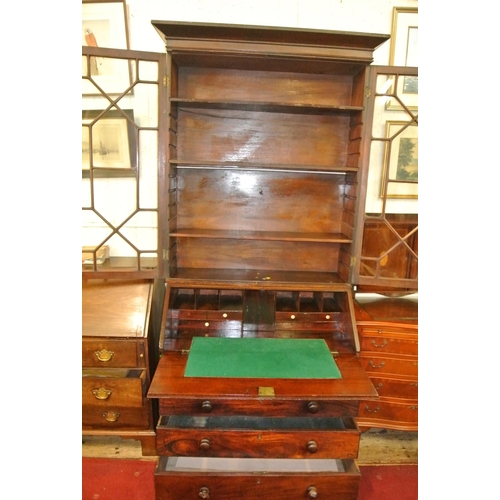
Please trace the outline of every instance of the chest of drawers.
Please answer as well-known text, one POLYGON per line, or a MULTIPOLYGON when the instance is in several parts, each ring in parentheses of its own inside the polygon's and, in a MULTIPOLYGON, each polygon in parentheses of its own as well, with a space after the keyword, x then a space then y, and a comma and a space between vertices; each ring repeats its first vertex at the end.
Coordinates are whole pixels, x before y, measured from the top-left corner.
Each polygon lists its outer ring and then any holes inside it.
POLYGON ((155 432, 156 414, 152 402, 145 397, 156 364, 159 318, 154 306, 156 298, 161 299, 161 285, 155 286, 152 280, 105 280, 93 279, 84 281, 82 285, 82 434, 87 435, 116 435, 126 438, 133 438, 141 441, 143 455, 156 455, 155 432))
POLYGON ((356 305, 357 326, 361 344, 360 360, 378 392, 380 399, 376 402, 361 401, 357 422, 360 427, 378 427, 410 431, 418 429, 418 306, 416 298, 365 298, 357 298, 356 305))

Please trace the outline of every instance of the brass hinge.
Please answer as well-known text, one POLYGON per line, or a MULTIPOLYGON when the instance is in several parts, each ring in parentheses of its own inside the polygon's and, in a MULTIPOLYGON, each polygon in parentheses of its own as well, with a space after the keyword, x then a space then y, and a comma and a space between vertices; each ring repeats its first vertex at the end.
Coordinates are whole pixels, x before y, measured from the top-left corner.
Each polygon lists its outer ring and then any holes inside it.
POLYGON ((365 87, 365 95, 366 97, 370 97, 371 95, 371 89, 369 87, 365 87))
POLYGON ((355 266, 357 260, 355 256, 351 256, 350 262, 350 266, 352 267, 355 266))
POLYGON ((170 87, 170 78, 168 76, 164 76, 163 79, 163 86, 166 87, 170 87))

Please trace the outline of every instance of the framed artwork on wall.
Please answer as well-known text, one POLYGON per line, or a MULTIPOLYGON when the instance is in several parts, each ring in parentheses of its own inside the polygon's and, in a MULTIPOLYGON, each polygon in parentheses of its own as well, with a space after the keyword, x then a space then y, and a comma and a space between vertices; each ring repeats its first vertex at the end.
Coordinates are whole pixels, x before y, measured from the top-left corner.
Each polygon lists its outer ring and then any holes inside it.
MULTIPOLYGON (((82 46, 128 50, 129 46, 128 25, 127 21, 125 0, 82 0, 82 46)), ((130 84, 131 79, 129 62, 120 58, 91 56, 82 58, 82 66, 83 86, 82 95, 100 95, 104 92, 108 94, 117 94, 123 92, 130 84), (102 93, 99 88, 103 89, 102 93)))
POLYGON ((390 140, 386 141, 385 158, 381 186, 381 197, 392 198, 403 198, 407 199, 418 198, 418 124, 410 122, 398 121, 391 122, 387 122, 386 137, 390 140))
MULTIPOLYGON (((391 38, 390 59, 390 65, 395 66, 401 66, 418 67, 418 9, 414 8, 394 7, 391 38)), ((408 109, 413 110, 418 110, 418 77, 412 77, 406 76, 398 79, 396 86, 392 89, 392 93, 395 93, 408 109)), ((399 110, 403 109, 400 102, 396 99, 390 99, 387 104, 387 109, 392 110, 399 110)))
POLYGON ((118 111, 112 110, 99 117, 102 111, 86 110, 82 112, 82 177, 89 177, 91 162, 94 169, 94 177, 126 177, 135 176, 137 171, 136 137, 133 122, 133 110, 118 111))

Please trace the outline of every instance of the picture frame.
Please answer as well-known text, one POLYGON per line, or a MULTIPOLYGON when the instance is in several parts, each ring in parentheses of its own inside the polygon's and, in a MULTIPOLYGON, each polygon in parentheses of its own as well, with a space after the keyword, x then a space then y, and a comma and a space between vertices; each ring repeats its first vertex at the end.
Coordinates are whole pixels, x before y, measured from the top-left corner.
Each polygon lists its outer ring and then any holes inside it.
POLYGON ((90 147, 90 137, 92 133, 92 164, 94 177, 132 177, 137 175, 137 149, 136 130, 133 124, 134 120, 133 110, 109 110, 101 116, 103 110, 82 110, 82 178, 90 177, 90 160, 91 156, 90 147))
MULTIPOLYGON (((418 8, 404 7, 393 7, 393 16, 391 37, 390 58, 390 66, 405 66, 418 67, 418 8)), ((409 110, 418 110, 418 77, 413 77, 405 76, 398 79, 396 84, 390 92, 403 97, 401 98, 409 110)), ((391 97, 386 104, 386 109, 391 110, 402 110, 403 108, 399 102, 395 99, 391 97)))
MULTIPOLYGON (((128 26, 125 0, 82 0, 82 46, 128 50, 129 44, 128 26)), ((94 82, 109 95, 116 95, 122 93, 131 85, 131 70, 129 61, 125 59, 106 57, 83 56, 82 61, 82 73, 84 77, 82 81, 82 95, 103 95, 93 83, 94 82)))
POLYGON ((416 122, 402 121, 388 121, 386 125, 386 136, 388 140, 385 147, 384 161, 381 182, 381 189, 380 198, 418 199, 418 125, 416 122))

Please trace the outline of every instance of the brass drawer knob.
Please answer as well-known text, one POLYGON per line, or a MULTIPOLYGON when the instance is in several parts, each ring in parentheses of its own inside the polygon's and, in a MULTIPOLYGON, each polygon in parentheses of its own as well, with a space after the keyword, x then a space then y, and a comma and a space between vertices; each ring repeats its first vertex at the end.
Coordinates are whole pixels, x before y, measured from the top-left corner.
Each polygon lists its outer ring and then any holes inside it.
POLYGON ((318 413, 319 409, 319 404, 316 402, 312 401, 308 403, 308 409, 309 413, 315 414, 318 413))
POLYGON ((318 493, 316 487, 312 486, 310 486, 307 490, 307 494, 308 498, 313 499, 318 498, 318 493))
POLYGON ((203 401, 201 406, 202 412, 206 413, 210 413, 212 410, 212 404, 211 402, 207 400, 208 401, 203 401))
POLYGON ((103 349, 99 351, 95 351, 95 354, 98 360, 102 362, 107 362, 111 360, 115 353, 104 348, 105 349, 103 349))
POLYGON ((207 451, 210 449, 211 445, 210 440, 206 438, 204 438, 200 441, 199 448, 203 451, 207 451))
POLYGON ((307 444, 307 450, 310 451, 308 452, 313 454, 316 453, 318 450, 318 446, 316 441, 312 440, 310 440, 307 444))
POLYGON ((204 487, 200 488, 198 496, 203 499, 209 499, 210 493, 209 489, 207 487, 204 487))
POLYGON ((102 414, 105 419, 110 422, 114 422, 117 421, 120 415, 120 413, 110 411, 102 414))
POLYGON ((92 392, 96 399, 101 400, 105 400, 109 398, 112 393, 112 390, 106 389, 102 387, 98 389, 93 389, 92 392))

